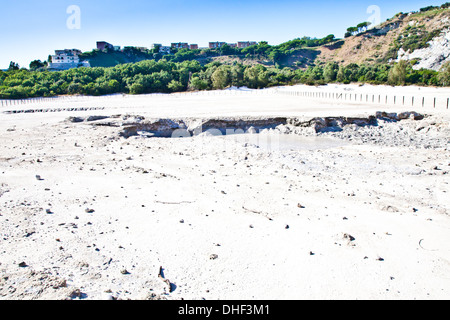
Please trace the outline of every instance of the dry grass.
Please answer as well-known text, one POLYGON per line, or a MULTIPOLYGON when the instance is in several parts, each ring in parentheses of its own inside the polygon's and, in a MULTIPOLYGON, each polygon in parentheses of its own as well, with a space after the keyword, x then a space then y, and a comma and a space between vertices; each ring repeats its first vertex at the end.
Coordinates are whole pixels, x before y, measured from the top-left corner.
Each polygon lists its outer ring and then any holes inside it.
POLYGON ((438 10, 422 13, 413 14, 403 17, 396 17, 381 24, 381 28, 389 24, 399 22, 399 27, 390 31, 385 35, 376 36, 369 33, 365 33, 347 38, 342 46, 338 48, 333 48, 329 46, 324 46, 319 49, 321 52, 317 60, 322 62, 333 61, 341 63, 345 65, 352 63, 363 64, 361 63, 373 64, 381 61, 392 47, 396 39, 401 35, 408 31, 407 29, 410 25, 423 26, 426 31, 430 32, 450 26, 450 10, 438 10))

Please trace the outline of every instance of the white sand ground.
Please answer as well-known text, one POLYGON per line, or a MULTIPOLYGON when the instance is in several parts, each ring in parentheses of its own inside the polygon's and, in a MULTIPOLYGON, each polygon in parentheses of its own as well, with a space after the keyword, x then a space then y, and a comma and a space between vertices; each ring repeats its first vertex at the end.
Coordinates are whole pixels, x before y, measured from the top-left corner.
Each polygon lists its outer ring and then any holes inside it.
MULTIPOLYGON (((243 299, 450 299, 450 249, 449 152, 450 112, 440 103, 440 108, 330 100, 276 94, 272 91, 264 93, 235 94, 231 91, 197 95, 162 95, 63 99, 4 107, 2 111, 39 108, 103 107, 103 110, 8 114, 0 113, 0 299, 243 299), (276 146, 268 149, 262 142, 235 136, 219 137, 203 136, 181 139, 166 139, 135 137, 125 139, 118 136, 120 129, 65 121, 71 116, 130 114, 161 118, 235 116, 293 116, 307 119, 316 116, 367 116, 379 111, 399 112, 407 110, 431 115, 422 121, 405 120, 369 128, 346 127, 342 132, 306 136, 284 135, 276 146), (160 266, 171 288, 159 276, 160 266)), ((297 86, 277 90, 326 90, 343 92, 436 97, 443 101, 450 96, 450 89, 335 86, 315 88, 297 86)))

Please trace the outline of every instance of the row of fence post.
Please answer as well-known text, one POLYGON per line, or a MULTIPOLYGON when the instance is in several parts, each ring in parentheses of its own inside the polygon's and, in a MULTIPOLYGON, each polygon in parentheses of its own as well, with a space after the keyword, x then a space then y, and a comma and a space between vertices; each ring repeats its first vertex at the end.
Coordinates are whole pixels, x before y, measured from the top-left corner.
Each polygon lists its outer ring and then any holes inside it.
POLYGON ((22 99, 18 99, 0 100, 0 106, 5 107, 5 106, 20 105, 31 104, 49 102, 59 101, 60 99, 65 100, 74 100, 85 99, 85 100, 89 99, 89 97, 79 96, 60 96, 58 97, 44 97, 36 98, 22 99))
MULTIPOLYGON (((273 90, 267 89, 265 90, 238 90, 216 91, 202 91, 178 93, 175 95, 214 95, 223 95, 256 94, 278 94, 296 96, 307 98, 339 100, 353 102, 380 103, 388 104, 390 99, 388 95, 360 93, 330 92, 296 91, 273 90)), ((59 101, 59 99, 68 100, 87 100, 93 97, 81 96, 61 96, 63 97, 40 98, 36 98, 17 100, 0 100, 0 106, 3 107, 17 105, 59 101)), ((407 96, 403 95, 401 96, 401 103, 404 107, 408 103, 407 96)), ((437 107, 437 97, 431 97, 433 108, 437 107)), ((446 98, 445 108, 449 110, 450 98, 446 98)), ((399 100, 395 94, 393 97, 393 104, 397 105, 399 100)), ((415 107, 415 96, 411 96, 411 106, 415 107)), ((114 96, 108 96, 108 98, 127 97, 124 95, 116 95, 114 96)), ((421 102, 421 107, 425 107, 425 97, 422 97, 421 102)), ((152 94, 150 96, 152 97, 167 96, 158 94, 156 95, 152 94)), ((94 97, 97 98, 106 98, 104 97, 94 97)), ((144 98, 148 97, 150 95, 146 95, 144 98)))
MULTIPOLYGON (((277 91, 277 92, 285 95, 300 96, 308 98, 329 99, 334 100, 361 102, 383 104, 381 103, 388 104, 389 102, 389 95, 354 93, 321 92, 293 91, 277 91)), ((401 97, 401 105, 404 106, 409 105, 407 99, 409 97, 404 95, 400 96, 395 95, 392 97, 394 105, 398 105, 400 100, 399 98, 401 97)), ((433 108, 437 108, 437 103, 438 101, 436 97, 430 97, 433 108)), ((444 98, 444 105, 446 109, 449 109, 450 103, 450 98, 444 98)), ((414 107, 416 102, 415 96, 410 96, 410 106, 414 107)), ((421 107, 425 107, 426 98, 422 96, 421 103, 421 107)))

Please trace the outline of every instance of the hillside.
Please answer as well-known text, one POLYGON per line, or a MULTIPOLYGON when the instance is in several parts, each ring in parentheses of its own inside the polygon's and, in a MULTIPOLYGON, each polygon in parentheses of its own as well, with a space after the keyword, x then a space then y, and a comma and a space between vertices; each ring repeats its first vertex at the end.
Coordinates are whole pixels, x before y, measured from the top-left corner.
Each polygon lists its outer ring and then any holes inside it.
POLYGON ((436 62, 423 65, 423 67, 435 70, 437 71, 446 61, 449 61, 449 53, 444 52, 443 48, 438 48, 441 43, 444 47, 447 43, 445 35, 448 34, 450 25, 450 9, 446 8, 440 8, 423 12, 409 13, 406 14, 400 13, 383 23, 370 30, 347 38, 329 45, 319 47, 320 53, 316 62, 325 62, 332 61, 346 65, 353 63, 360 64, 374 64, 389 63, 395 61, 399 58, 399 53, 402 58, 412 58, 410 60, 416 60, 420 67, 420 60, 425 58, 436 62), (443 39, 437 42, 433 51, 423 55, 411 55, 416 51, 426 49, 432 39, 443 39))
POLYGON ((80 57, 81 60, 86 60, 90 62, 91 67, 112 67, 121 64, 130 63, 134 63, 145 60, 154 59, 153 54, 142 52, 133 48, 128 48, 128 50, 120 51, 109 51, 105 52, 97 50, 90 52, 83 53, 80 57))
POLYGON ((246 56, 242 55, 230 56, 220 56, 211 58, 212 61, 217 61, 223 64, 233 64, 238 63, 247 66, 252 66, 260 64, 267 67, 272 66, 278 65, 280 67, 288 67, 292 69, 304 69, 315 64, 316 59, 320 53, 320 51, 314 48, 303 48, 295 50, 293 53, 286 54, 276 60, 275 64, 273 60, 266 56, 246 56))

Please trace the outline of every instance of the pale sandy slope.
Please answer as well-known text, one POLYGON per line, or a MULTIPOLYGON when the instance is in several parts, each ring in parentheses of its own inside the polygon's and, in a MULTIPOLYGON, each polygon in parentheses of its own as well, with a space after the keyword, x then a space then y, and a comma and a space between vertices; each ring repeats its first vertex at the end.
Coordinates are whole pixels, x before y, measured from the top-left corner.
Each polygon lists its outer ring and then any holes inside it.
MULTIPOLYGON (((73 100, 61 99, 50 104, 26 104, 24 108, 102 106, 104 110, 22 114, 0 114, 0 299, 64 299, 68 297, 91 299, 144 299, 148 298, 189 299, 448 299, 450 295, 450 227, 448 130, 450 114, 443 108, 439 109, 321 101, 277 94, 226 95, 218 94, 206 96, 119 97, 73 100), (65 121, 69 116, 137 114, 149 117, 282 116, 369 115, 377 111, 397 111, 412 110, 430 114, 418 132, 419 122, 383 123, 383 128, 345 130, 335 135, 327 134, 327 140, 299 140, 279 149, 268 150, 232 137, 201 137, 181 139, 118 138, 119 129, 65 121), (172 285, 172 293, 158 276, 160 265, 172 285)), ((378 90, 394 90, 390 94, 412 90, 379 86, 378 90)), ((449 90, 427 92, 445 99, 449 90)), ((435 89, 415 88, 413 94, 435 89)), ((363 90, 359 87, 339 87, 343 89, 363 90)))

